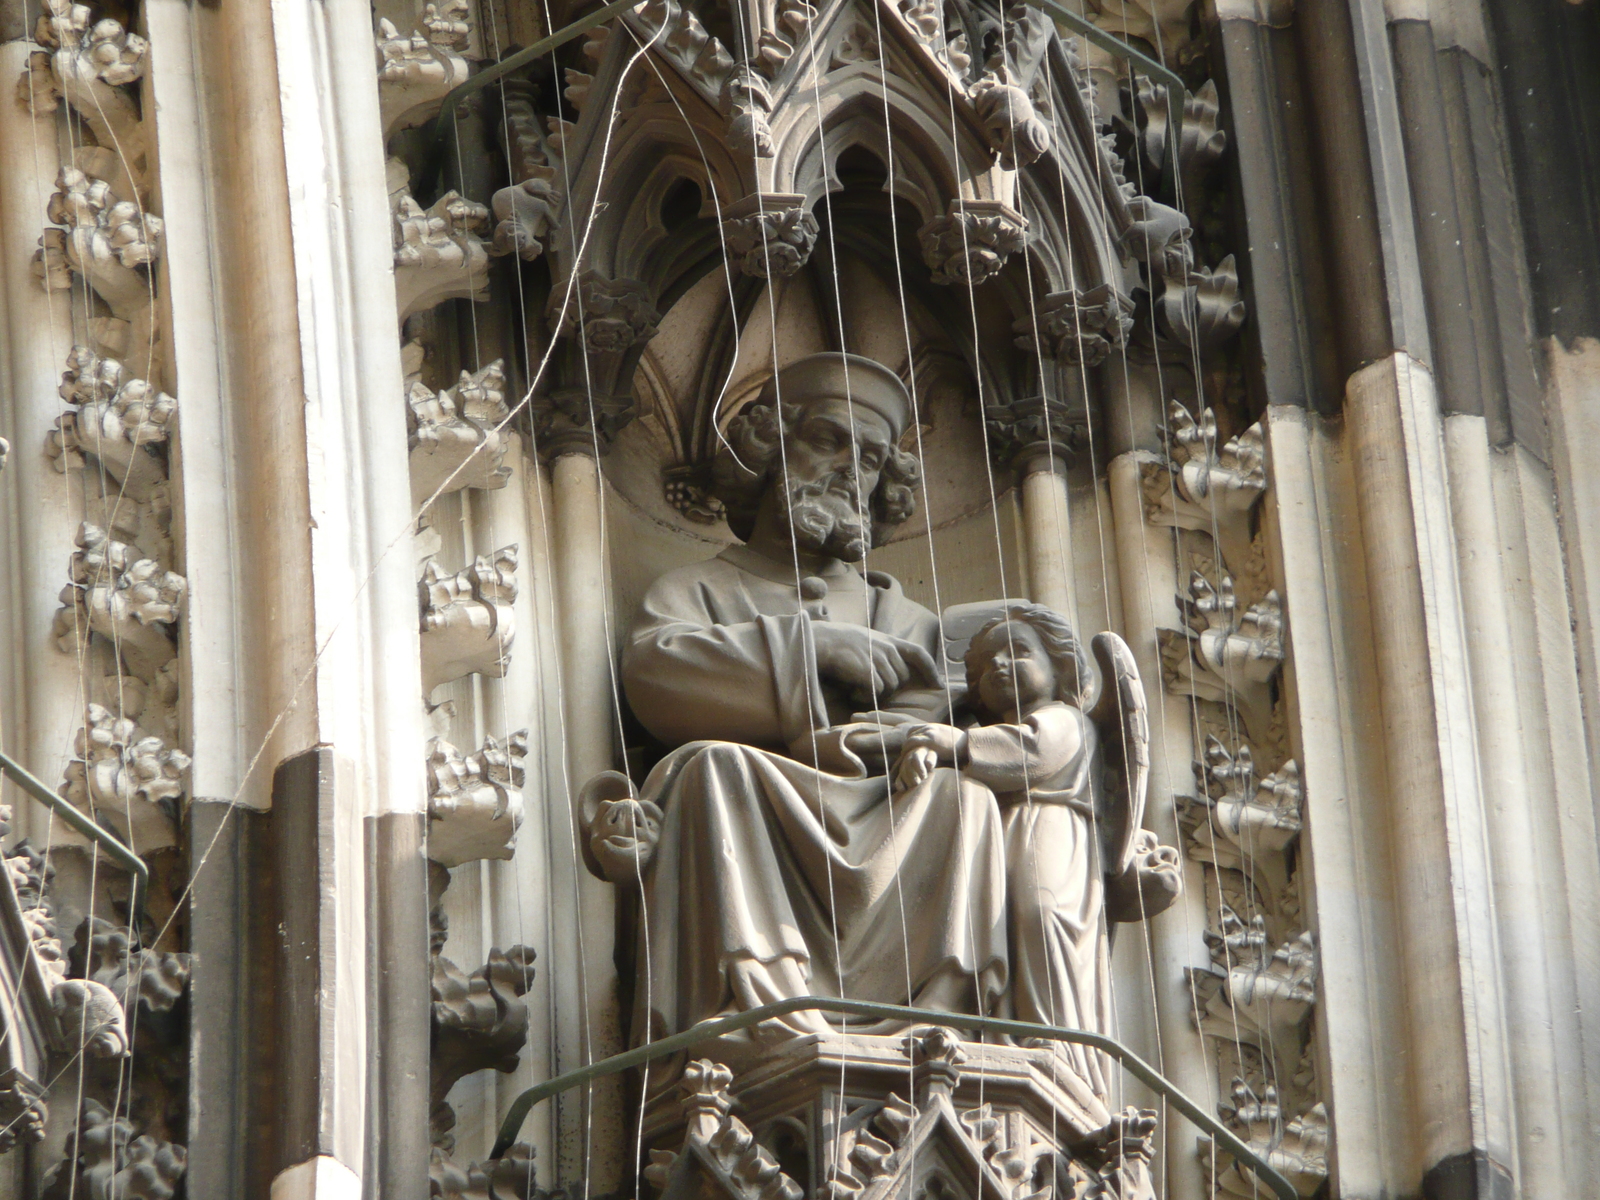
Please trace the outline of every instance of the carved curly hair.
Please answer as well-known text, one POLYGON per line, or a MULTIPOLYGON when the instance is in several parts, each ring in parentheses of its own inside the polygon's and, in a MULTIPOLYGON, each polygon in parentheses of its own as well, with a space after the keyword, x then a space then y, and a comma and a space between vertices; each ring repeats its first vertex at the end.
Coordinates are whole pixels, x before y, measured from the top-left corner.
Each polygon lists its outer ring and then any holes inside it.
MULTIPOLYGON (((804 404, 783 403, 781 422, 775 404, 755 402, 732 419, 712 464, 711 493, 725 505, 730 530, 743 541, 752 533, 762 496, 781 466, 781 439, 792 435, 804 413, 804 404)), ((874 545, 880 544, 889 530, 913 516, 916 510, 915 488, 921 478, 921 468, 915 456, 892 446, 880 471, 879 482, 868 501, 874 545)))
POLYGON ((1062 614, 1046 606, 1034 604, 1010 605, 1004 612, 985 623, 972 638, 964 658, 968 682, 968 704, 980 713, 984 711, 977 690, 977 679, 982 665, 974 648, 983 636, 1008 621, 1023 623, 1033 628, 1056 670, 1057 680, 1056 699, 1080 705, 1095 680, 1094 668, 1070 624, 1062 614))

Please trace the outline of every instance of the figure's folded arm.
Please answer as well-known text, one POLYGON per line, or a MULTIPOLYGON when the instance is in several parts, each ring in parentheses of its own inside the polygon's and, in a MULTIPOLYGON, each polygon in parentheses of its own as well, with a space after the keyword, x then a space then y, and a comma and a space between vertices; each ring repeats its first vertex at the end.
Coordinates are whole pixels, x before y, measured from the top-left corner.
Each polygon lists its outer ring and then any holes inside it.
POLYGON ((999 724, 975 727, 967 731, 967 754, 965 771, 997 792, 1019 791, 1055 774, 1067 766, 1082 744, 1082 735, 1074 718, 1080 716, 1075 709, 1049 708, 1034 714, 1020 724, 999 724))
POLYGON ((804 616, 797 614, 726 625, 664 620, 637 625, 623 658, 623 682, 634 713, 653 735, 671 745, 698 740, 721 740, 773 747, 788 746, 828 723, 804 616))

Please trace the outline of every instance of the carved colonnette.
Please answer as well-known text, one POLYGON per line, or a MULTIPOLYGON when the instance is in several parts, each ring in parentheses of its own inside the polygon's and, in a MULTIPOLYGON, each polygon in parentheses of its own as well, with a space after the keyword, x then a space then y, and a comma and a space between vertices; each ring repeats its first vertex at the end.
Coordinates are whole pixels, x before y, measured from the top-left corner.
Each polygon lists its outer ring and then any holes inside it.
MULTIPOLYGON (((1285 653, 1283 602, 1266 574, 1253 514, 1266 486, 1261 429, 1253 425, 1219 447, 1215 413, 1203 407, 1197 415, 1174 403, 1167 413, 1168 458, 1141 465, 1145 518, 1153 524, 1201 538, 1185 593, 1175 598, 1186 627, 1159 630, 1161 655, 1169 689, 1194 700, 1206 740, 1194 767, 1197 794, 1177 796, 1186 854, 1205 869, 1210 965, 1190 970, 1197 1028, 1212 1046, 1218 1073, 1222 1115, 1249 1144, 1308 1197, 1319 1190, 1328 1173, 1329 1119, 1318 1087, 1313 1046, 1319 954, 1302 909, 1299 867, 1302 795, 1299 766, 1286 752, 1277 690, 1285 653), (1239 592, 1259 598, 1244 607, 1239 592)), ((1207 1170, 1222 1193, 1243 1197, 1255 1194, 1260 1185, 1242 1165, 1208 1146, 1207 1170)))

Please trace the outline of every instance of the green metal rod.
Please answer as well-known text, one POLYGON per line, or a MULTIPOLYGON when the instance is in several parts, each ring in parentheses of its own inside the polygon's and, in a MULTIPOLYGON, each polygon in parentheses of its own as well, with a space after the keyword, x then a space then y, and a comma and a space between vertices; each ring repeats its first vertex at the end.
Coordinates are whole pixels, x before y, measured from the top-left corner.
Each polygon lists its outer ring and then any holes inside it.
POLYGON ((418 185, 418 192, 424 192, 432 186, 443 157, 443 139, 446 121, 454 118, 455 106, 462 100, 491 83, 549 53, 584 33, 639 5, 643 0, 615 0, 606 6, 565 26, 561 29, 474 75, 446 95, 429 139, 429 159, 421 173, 418 185))
POLYGON ((130 911, 136 924, 148 886, 149 868, 132 850, 113 834, 60 796, 50 791, 44 784, 12 758, 0 750, 0 771, 9 776, 20 788, 52 810, 75 829, 105 849, 112 858, 131 872, 134 877, 130 911))
POLYGON ((1140 68, 1165 86, 1168 97, 1168 117, 1170 132, 1162 165, 1162 193, 1175 196, 1176 160, 1181 141, 1185 102, 1187 90, 1179 76, 1158 61, 1146 55, 1129 44, 1102 30, 1057 0, 1027 0, 1032 4, 1049 12, 1094 44, 1140 68))
POLYGON ((1105 1052, 1213 1138, 1231 1155, 1247 1164, 1256 1177, 1282 1200, 1300 1200, 1296 1188, 1248 1145, 1131 1050, 1110 1037, 1088 1031, 1012 1020, 955 1014, 897 1005, 814 996, 802 996, 768 1004, 728 1017, 704 1022, 687 1031, 669 1036, 566 1073, 521 1093, 509 1108, 490 1156, 499 1159, 509 1150, 533 1106, 540 1101, 589 1082, 683 1051, 703 1042, 777 1016, 800 1011, 817 1011, 1059 1041, 1087 1046, 1105 1052))

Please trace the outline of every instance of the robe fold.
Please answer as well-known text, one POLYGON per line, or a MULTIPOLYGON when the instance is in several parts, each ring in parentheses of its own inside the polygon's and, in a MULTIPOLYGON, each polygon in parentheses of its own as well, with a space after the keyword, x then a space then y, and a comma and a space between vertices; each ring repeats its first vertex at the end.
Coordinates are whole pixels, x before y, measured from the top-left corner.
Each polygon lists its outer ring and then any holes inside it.
MULTIPOLYGON (((1011 982, 1008 1013, 1020 1020, 1108 1033, 1113 1028, 1108 946, 1105 930, 1103 866, 1098 823, 1103 796, 1093 771, 1099 735, 1082 710, 1060 702, 1045 705, 1017 724, 996 724, 968 730, 965 776, 993 790, 1002 814, 1008 878, 1011 982)), ((1100 1097, 1107 1096, 1108 1070, 1103 1055, 1080 1046, 1061 1044, 1060 1051, 1100 1097)))
MULTIPOLYGON (((635 1043, 680 1031, 716 1015, 807 992, 968 1012, 990 1012, 1006 985, 1005 864, 999 814, 988 788, 943 772, 891 800, 888 778, 872 774, 844 742, 856 704, 818 676, 813 629, 790 569, 737 546, 717 558, 667 573, 650 588, 623 654, 623 680, 633 712, 651 733, 676 749, 656 765, 640 792, 664 811, 659 843, 643 878, 632 1037, 635 1043)), ((873 630, 917 643, 939 662, 939 622, 886 575, 862 576, 842 565, 823 576, 832 589, 856 589, 873 630)), ((881 702, 880 708, 926 720, 943 719, 943 691, 918 683, 881 702)), ((796 1030, 823 1028, 816 1016, 785 1019, 796 1030)))

